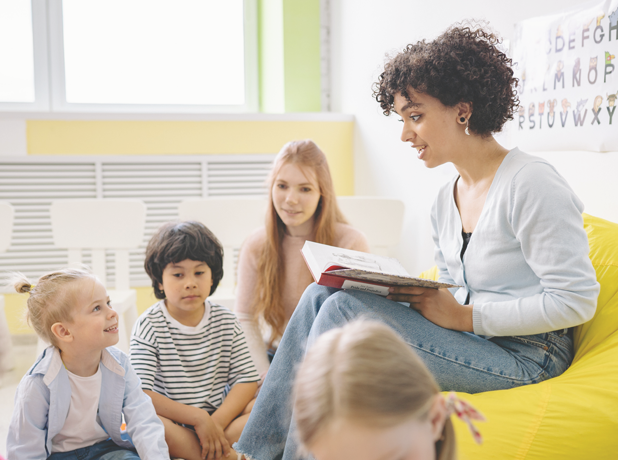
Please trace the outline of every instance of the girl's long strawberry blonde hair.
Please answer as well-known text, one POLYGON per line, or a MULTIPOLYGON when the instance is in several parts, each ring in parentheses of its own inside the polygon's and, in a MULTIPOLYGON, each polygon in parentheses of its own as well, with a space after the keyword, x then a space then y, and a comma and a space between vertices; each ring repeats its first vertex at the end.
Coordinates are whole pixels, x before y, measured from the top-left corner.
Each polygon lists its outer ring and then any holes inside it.
POLYGON ((268 179, 268 188, 271 198, 266 214, 266 240, 258 261, 256 316, 262 317, 271 330, 270 345, 282 336, 285 328, 285 311, 282 301, 282 282, 283 270, 282 243, 286 227, 277 213, 272 200, 272 190, 277 176, 282 166, 288 164, 296 165, 308 176, 313 175, 319 188, 320 199, 314 215, 314 242, 331 245, 334 237, 336 223, 347 223, 337 204, 334 188, 326 157, 322 150, 311 140, 291 141, 284 145, 276 157, 268 179))

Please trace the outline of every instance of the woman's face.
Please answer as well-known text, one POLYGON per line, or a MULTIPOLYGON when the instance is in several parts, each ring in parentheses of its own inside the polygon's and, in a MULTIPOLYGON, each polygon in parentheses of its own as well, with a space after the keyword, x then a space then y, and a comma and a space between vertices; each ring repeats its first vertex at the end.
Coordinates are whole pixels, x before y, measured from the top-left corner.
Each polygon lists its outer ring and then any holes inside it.
POLYGON ((357 460, 435 460, 436 456, 435 443, 436 441, 430 421, 422 422, 415 420, 405 422, 390 428, 379 428, 371 427, 353 420, 337 421, 321 434, 316 437, 315 442, 309 447, 316 460, 335 460, 346 458, 357 460))
POLYGON ((309 235, 313 229, 314 215, 321 197, 319 187, 315 176, 310 169, 302 169, 295 164, 285 163, 280 169, 275 179, 271 193, 273 204, 277 213, 287 228, 288 234, 295 236, 302 236, 309 235))
POLYGON ((410 142, 412 147, 417 150, 417 157, 424 162, 427 167, 431 168, 455 160, 463 139, 465 124, 456 122, 461 116, 470 117, 466 107, 447 107, 437 99, 426 94, 413 91, 409 91, 411 102, 399 93, 394 96, 394 110, 400 116, 403 123, 401 138, 402 142, 410 142), (462 109, 467 113, 461 113, 462 109))

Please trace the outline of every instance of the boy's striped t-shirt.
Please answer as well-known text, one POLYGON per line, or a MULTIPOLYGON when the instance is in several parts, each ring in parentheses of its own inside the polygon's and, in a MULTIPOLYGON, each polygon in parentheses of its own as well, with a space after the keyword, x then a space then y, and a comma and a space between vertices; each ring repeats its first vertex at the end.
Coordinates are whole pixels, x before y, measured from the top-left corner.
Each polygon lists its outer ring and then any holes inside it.
POLYGON ((131 363, 142 382, 142 389, 154 391, 183 404, 202 408, 211 413, 219 407, 231 387, 236 384, 259 381, 259 377, 247 346, 243 332, 235 315, 224 307, 207 302, 203 319, 197 326, 193 327, 183 325, 170 316, 165 305, 165 300, 161 300, 143 313, 134 326, 131 339, 131 363))

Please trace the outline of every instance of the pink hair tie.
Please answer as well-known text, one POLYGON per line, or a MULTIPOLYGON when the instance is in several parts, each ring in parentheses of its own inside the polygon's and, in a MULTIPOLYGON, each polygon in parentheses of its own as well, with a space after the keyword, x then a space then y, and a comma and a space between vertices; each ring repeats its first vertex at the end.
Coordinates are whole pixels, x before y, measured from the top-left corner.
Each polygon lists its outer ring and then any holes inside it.
POLYGON ((483 422, 487 419, 469 403, 459 398, 454 392, 450 392, 445 398, 446 407, 449 416, 454 414, 467 425, 474 439, 477 444, 482 444, 483 441, 482 436, 478 430, 474 425, 472 421, 474 420, 483 422))

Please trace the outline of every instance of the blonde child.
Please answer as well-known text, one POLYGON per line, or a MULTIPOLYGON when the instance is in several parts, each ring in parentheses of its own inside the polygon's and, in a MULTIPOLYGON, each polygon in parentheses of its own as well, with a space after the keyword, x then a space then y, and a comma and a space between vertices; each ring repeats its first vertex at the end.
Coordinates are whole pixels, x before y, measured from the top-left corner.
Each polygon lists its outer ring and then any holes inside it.
POLYGON ((456 440, 450 416, 454 411, 467 421, 478 442, 482 439, 469 420, 483 420, 482 416, 452 393, 445 398, 440 392, 435 380, 418 356, 394 331, 381 323, 361 320, 330 331, 319 337, 308 353, 298 372, 294 389, 295 396, 294 413, 299 438, 305 452, 309 451, 318 460, 353 458, 357 460, 385 459, 456 460, 456 440))
POLYGON ((157 413, 165 425, 165 437, 172 456, 188 460, 227 457, 236 459, 237 455, 230 447, 240 436, 250 413, 259 378, 247 347, 242 329, 232 312, 206 300, 215 290, 223 274, 223 250, 217 238, 201 223, 188 221, 165 223, 151 239, 146 250, 145 268, 152 281, 155 296, 160 300, 141 315, 134 328, 131 343, 131 361, 142 381, 142 388, 152 399, 157 413))
POLYGON ((234 310, 243 327, 252 356, 261 375, 265 374, 269 366, 268 354, 272 355, 303 292, 313 279, 299 251, 307 240, 344 248, 368 252, 369 248, 366 238, 361 232, 348 225, 337 204, 335 192, 326 157, 320 148, 312 140, 300 140, 285 144, 275 159, 269 178, 270 201, 266 215, 266 225, 249 236, 243 244, 239 257, 237 290, 234 310), (271 332, 265 341, 259 327, 260 323, 271 332))
POLYGON ((19 460, 34 459, 66 460, 77 458, 83 460, 94 459, 115 460, 152 459, 169 459, 168 449, 164 441, 164 427, 157 417, 151 401, 141 390, 140 381, 133 370, 126 355, 112 346, 118 342, 118 315, 113 309, 104 287, 91 273, 82 269, 64 269, 41 276, 35 287, 22 275, 17 275, 13 283, 17 292, 30 294, 27 304, 27 319, 40 337, 51 344, 37 359, 18 386, 7 442, 8 458, 19 460), (126 433, 121 433, 122 414, 126 422, 126 433))

